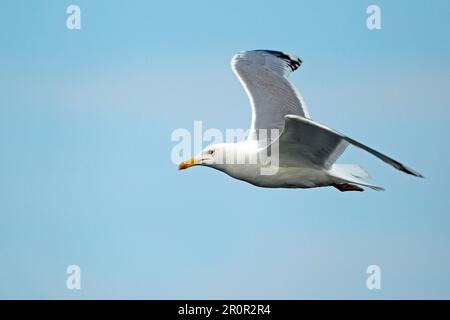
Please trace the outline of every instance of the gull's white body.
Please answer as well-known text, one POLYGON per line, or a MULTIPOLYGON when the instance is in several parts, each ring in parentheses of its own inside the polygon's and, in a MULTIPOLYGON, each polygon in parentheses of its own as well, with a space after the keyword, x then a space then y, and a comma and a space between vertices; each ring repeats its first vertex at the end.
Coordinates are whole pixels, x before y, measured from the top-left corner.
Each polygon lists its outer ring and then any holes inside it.
POLYGON ((265 148, 260 148, 254 140, 241 141, 241 142, 218 145, 224 153, 235 155, 239 155, 245 159, 245 163, 234 163, 227 164, 223 157, 221 162, 222 164, 215 163, 212 167, 226 173, 234 178, 248 182, 256 186, 271 188, 307 188, 323 186, 327 186, 332 183, 332 179, 326 170, 319 167, 315 168, 307 165, 289 166, 280 166, 274 167, 274 174, 261 174, 266 170, 270 168, 270 166, 261 162, 261 158, 260 153, 264 153, 265 148), (258 159, 253 163, 248 159, 258 159))
MULTIPOLYGON (((216 148, 221 149, 223 154, 234 155, 234 160, 239 156, 246 161, 240 164, 233 161, 229 164, 226 163, 225 156, 221 157, 220 163, 216 162, 212 164, 204 163, 206 165, 226 173, 232 177, 252 184, 259 187, 274 188, 311 188, 329 186, 335 183, 345 183, 352 179, 354 184, 355 176, 345 177, 345 171, 341 173, 337 172, 340 166, 333 166, 328 170, 320 166, 313 165, 307 161, 300 161, 295 165, 283 165, 282 163, 275 167, 260 161, 261 157, 261 153, 265 155, 265 147, 261 148, 255 140, 246 140, 241 142, 216 145, 216 148), (248 159, 257 159, 257 161, 252 162, 248 159), (337 177, 341 174, 342 178, 337 177), (274 171, 266 171, 270 169, 274 171)), ((382 190, 381 188, 366 183, 362 181, 358 181, 360 185, 367 186, 377 190, 382 190)), ((367 174, 363 171, 361 171, 362 176, 367 174)))
POLYGON ((383 189, 363 181, 370 176, 359 165, 335 164, 348 145, 353 145, 370 153, 399 170, 420 177, 419 173, 407 167, 395 160, 363 144, 310 119, 309 112, 299 92, 287 79, 289 74, 300 67, 301 61, 298 57, 278 51, 262 50, 239 52, 232 59, 232 68, 243 86, 249 98, 253 112, 249 136, 246 141, 213 145, 205 149, 196 159, 180 164, 180 170, 193 165, 204 165, 220 170, 237 179, 245 181, 260 187, 277 188, 309 188, 327 186, 333 186, 342 191, 363 191, 359 186, 366 186, 376 190, 383 189), (261 160, 263 155, 270 154, 276 149, 278 155, 276 163, 271 162, 269 168, 267 163, 261 160), (223 158, 223 154, 233 154, 245 160, 228 162, 223 158), (263 139, 264 134, 269 134, 269 139, 263 139), (266 172, 272 167, 273 171, 266 172))
POLYGON ((228 167, 230 168, 222 170, 234 178, 248 182, 256 186, 270 188, 311 188, 325 186, 329 186, 335 181, 333 177, 328 174, 325 170, 318 168, 317 169, 308 167, 280 167, 275 175, 261 175, 262 166, 258 165, 237 165, 239 164, 228 167))

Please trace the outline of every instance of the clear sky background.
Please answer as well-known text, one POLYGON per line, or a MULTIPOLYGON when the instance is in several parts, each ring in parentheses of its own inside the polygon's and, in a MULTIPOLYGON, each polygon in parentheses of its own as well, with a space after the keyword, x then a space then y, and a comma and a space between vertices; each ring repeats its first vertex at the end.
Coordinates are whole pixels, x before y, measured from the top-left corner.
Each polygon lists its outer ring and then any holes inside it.
POLYGON ((290 299, 309 298, 450 298, 450 175, 449 171, 450 143, 450 1, 214 1, 10 1, 2 1, 0 16, 0 298, 153 298, 157 299, 238 298, 290 299), (219 171, 197 167, 180 173, 170 159, 172 131, 179 128, 193 129, 193 120, 202 120, 205 128, 248 128, 251 119, 247 96, 228 66, 233 53, 248 49, 275 49, 297 54, 305 63, 291 77, 304 96, 313 118, 401 161, 424 174, 427 179, 419 179, 397 171, 359 150, 350 150, 340 162, 359 163, 373 175, 373 182, 386 188, 386 192, 342 193, 333 188, 303 190, 263 189, 232 179, 219 171), (382 30, 369 31, 366 27, 366 7, 374 3, 381 7, 382 30), (66 29, 66 7, 75 2, 82 10, 82 30, 66 29), (382 290, 366 289, 366 267, 372 264, 381 266, 382 290), (81 291, 66 289, 66 266, 74 264, 81 266, 81 291))

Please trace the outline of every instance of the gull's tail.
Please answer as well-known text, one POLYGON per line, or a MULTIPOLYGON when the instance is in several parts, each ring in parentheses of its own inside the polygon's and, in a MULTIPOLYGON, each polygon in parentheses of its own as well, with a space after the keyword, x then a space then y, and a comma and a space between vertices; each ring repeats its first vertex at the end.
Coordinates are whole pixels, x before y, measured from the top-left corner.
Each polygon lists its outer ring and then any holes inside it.
POLYGON ((385 191, 382 187, 370 184, 361 179, 365 179, 370 178, 369 174, 361 167, 355 164, 333 164, 329 172, 330 176, 332 176, 335 180, 333 185, 337 188, 342 191, 364 191, 362 189, 352 185, 354 184, 360 186, 365 186, 377 191, 385 191))

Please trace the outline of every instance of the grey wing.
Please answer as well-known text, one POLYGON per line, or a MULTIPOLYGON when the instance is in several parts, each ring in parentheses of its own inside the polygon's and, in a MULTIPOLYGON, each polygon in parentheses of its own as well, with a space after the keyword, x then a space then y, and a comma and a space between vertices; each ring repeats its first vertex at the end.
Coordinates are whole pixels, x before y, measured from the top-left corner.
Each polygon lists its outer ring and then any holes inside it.
POLYGON ((343 153, 349 144, 341 135, 311 120, 293 115, 287 115, 285 118, 285 128, 276 142, 279 152, 279 160, 280 166, 298 166, 299 164, 312 165, 323 168, 329 169, 343 153))
POLYGON ((329 170, 331 167, 344 151, 349 144, 353 145, 366 151, 377 157, 386 163, 403 172, 419 177, 423 177, 420 173, 381 153, 363 144, 314 121, 293 115, 289 115, 285 117, 285 127, 282 133, 275 143, 278 143, 280 166, 297 166, 300 164, 312 164, 329 170))
POLYGON ((257 139, 258 134, 261 129, 268 130, 277 129, 281 132, 284 126, 284 116, 291 114, 309 118, 309 113, 301 95, 295 87, 289 82, 287 78, 289 74, 299 68, 302 62, 298 57, 278 51, 264 50, 256 50, 252 51, 246 51, 237 53, 232 59, 232 69, 237 76, 244 88, 250 100, 252 111, 252 118, 249 139, 257 139))

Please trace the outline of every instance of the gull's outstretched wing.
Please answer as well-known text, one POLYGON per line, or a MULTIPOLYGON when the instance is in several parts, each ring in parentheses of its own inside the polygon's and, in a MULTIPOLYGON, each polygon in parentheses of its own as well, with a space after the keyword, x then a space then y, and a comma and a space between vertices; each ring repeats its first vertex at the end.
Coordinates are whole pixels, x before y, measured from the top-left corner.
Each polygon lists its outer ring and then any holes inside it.
POLYGON ((307 164, 329 169, 344 151, 349 144, 353 145, 366 151, 377 157, 386 163, 403 172, 419 177, 423 177, 421 174, 393 159, 363 144, 337 132, 325 126, 306 118, 288 114, 285 118, 285 127, 279 138, 273 143, 278 143, 279 157, 280 166, 298 166, 302 164, 307 164))
MULTIPOLYGON (((249 135, 249 139, 256 139, 260 129, 270 130, 277 129, 281 132, 284 126, 284 116, 290 114, 297 115, 303 117, 309 118, 309 114, 306 106, 300 94, 294 86, 289 82, 287 78, 289 74, 299 68, 302 62, 298 57, 278 51, 264 50, 256 50, 252 51, 246 51, 237 53, 231 60, 232 69, 239 79, 243 86, 250 100, 252 109, 252 121, 249 135)), ((271 136, 272 140, 276 138, 271 136)))

